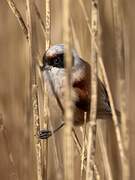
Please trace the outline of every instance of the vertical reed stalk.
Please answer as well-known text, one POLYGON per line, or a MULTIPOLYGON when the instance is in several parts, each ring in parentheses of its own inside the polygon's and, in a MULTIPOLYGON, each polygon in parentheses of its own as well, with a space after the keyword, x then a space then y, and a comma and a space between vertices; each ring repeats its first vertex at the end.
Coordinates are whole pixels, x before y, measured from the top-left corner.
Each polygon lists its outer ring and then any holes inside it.
POLYGON ((51 5, 50 7, 51 3, 51 0, 45 0, 46 9, 45 14, 46 20, 45 18, 46 22, 45 20, 46 34, 46 43, 45 41, 46 45, 46 51, 50 46, 50 44, 51 40, 50 42, 51 36, 51 5))
MULTIPOLYGON (((50 0, 46 0, 44 1, 45 7, 45 49, 47 50, 49 48, 50 44, 50 36, 51 26, 50 22, 51 18, 50 5, 50 0)), ((44 83, 44 118, 42 122, 41 120, 41 126, 43 129, 47 129, 48 128, 48 124, 50 116, 49 105, 48 92, 46 83, 44 83)), ((42 142, 42 151, 43 167, 43 178, 46 179, 47 179, 47 172, 48 150, 48 140, 42 142)), ((42 27, 44 30, 44 26, 42 22, 42 27)), ((38 17, 39 19, 39 16, 38 17)))
POLYGON ((63 0, 63 38, 65 51, 65 55, 66 73, 66 79, 65 98, 65 112, 64 116, 65 120, 64 135, 64 139, 63 137, 64 143, 64 180, 74 180, 74 163, 73 165, 74 157, 73 144, 72 133, 73 115, 73 106, 72 97, 71 77, 72 59, 71 51, 70 36, 70 26, 69 22, 70 18, 70 0, 63 0))
MULTIPOLYGON (((49 111, 48 102, 49 104, 48 99, 48 94, 46 85, 44 82, 44 117, 42 121, 40 122, 41 126, 41 129, 46 129, 48 128, 49 114, 50 114, 49 111)), ((42 172, 43 170, 43 178, 46 179, 47 179, 47 169, 48 153, 48 140, 44 140, 46 141, 42 141, 42 164, 43 162, 42 166, 43 164, 42 168, 43 166, 42 172)))
MULTIPOLYGON (((42 180, 42 158, 41 153, 42 155, 41 151, 42 153, 41 148, 41 142, 36 136, 40 129, 39 117, 38 100, 37 102, 38 97, 37 94, 37 90, 36 88, 35 92, 32 93, 33 97, 32 102, 33 100, 33 110, 34 126, 35 142, 36 153, 37 167, 37 180, 42 180)), ((34 89, 34 86, 33 87, 34 89)))
MULTIPOLYGON (((30 64, 31 62, 30 77, 30 86, 32 86, 32 101, 33 115, 34 125, 33 123, 34 134, 36 135, 40 128, 39 120, 38 97, 36 83, 36 63, 34 62, 35 58, 34 60, 32 53, 33 55, 32 42, 32 9, 32 5, 33 1, 31 0, 26 0, 26 5, 27 9, 26 13, 27 19, 28 35, 28 39, 29 59, 30 64)), ((37 163, 37 178, 38 180, 42 180, 42 171, 41 164, 42 166, 41 157, 41 143, 39 139, 35 136, 34 140, 35 140, 36 155, 37 163)))
POLYGON ((94 41, 96 41, 98 30, 98 1, 96 0, 92 0, 91 3, 91 26, 93 35, 91 38, 91 101, 90 118, 88 135, 88 139, 87 156, 87 163, 86 176, 86 180, 93 180, 93 179, 94 173, 93 175, 94 170, 93 169, 93 165, 95 160, 95 156, 96 134, 96 122, 97 104, 97 53, 94 45, 94 41))
MULTIPOLYGON (((123 27, 124 29, 122 22, 122 8, 120 8, 118 0, 114 0, 113 2, 112 0, 113 9, 114 27, 115 42, 117 61, 117 70, 118 80, 120 91, 120 101, 121 119, 121 124, 122 130, 123 144, 125 149, 125 153, 127 153, 128 151, 129 140, 128 133, 127 123, 127 119, 126 108, 127 110, 126 103, 126 95, 125 76, 125 69, 124 64, 125 66, 124 60, 125 62, 123 50, 124 46, 123 27)), ((125 161, 123 158, 122 166, 122 179, 125 180, 129 180, 129 164, 127 155, 125 154, 125 161)))

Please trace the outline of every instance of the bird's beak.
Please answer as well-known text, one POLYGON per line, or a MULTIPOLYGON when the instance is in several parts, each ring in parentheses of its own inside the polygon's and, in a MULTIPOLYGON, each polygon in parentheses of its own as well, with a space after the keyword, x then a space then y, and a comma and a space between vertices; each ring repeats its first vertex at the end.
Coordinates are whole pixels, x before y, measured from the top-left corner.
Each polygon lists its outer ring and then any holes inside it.
POLYGON ((51 66, 47 65, 44 67, 44 70, 48 70, 47 71, 51 70, 51 66))
POLYGON ((44 65, 40 67, 41 71, 43 71, 47 70, 47 71, 51 70, 51 67, 47 65, 44 65))

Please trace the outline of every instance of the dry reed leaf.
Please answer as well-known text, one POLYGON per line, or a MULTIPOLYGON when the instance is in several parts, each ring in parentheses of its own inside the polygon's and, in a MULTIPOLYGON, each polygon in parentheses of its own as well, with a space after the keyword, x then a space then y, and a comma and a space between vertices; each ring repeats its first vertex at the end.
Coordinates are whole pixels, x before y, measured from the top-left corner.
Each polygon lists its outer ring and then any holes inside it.
POLYGON ((28 40, 28 30, 26 25, 21 14, 16 5, 14 1, 12 0, 7 0, 7 2, 13 13, 16 17, 20 25, 20 27, 21 27, 24 34, 27 40, 28 40))

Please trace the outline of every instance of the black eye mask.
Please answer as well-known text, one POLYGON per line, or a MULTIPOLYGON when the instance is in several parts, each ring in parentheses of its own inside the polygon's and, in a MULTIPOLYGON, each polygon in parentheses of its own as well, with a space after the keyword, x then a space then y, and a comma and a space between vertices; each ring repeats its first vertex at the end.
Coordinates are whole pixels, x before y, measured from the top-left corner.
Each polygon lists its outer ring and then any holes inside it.
POLYGON ((61 68, 64 68, 64 55, 62 54, 60 54, 55 57, 50 58, 52 59, 46 59, 46 64, 50 66, 61 68))
MULTIPOLYGON (((46 57, 46 54, 44 54, 43 59, 43 66, 41 68, 42 71, 44 71, 46 66, 55 67, 60 68, 64 68, 65 67, 64 62, 64 54, 59 54, 53 57, 46 57)), ((74 66, 74 57, 72 57, 73 64, 74 66)))
POLYGON ((44 71, 46 66, 54 67, 63 68, 64 68, 64 55, 62 54, 60 54, 54 57, 46 57, 46 54, 44 54, 43 59, 43 66, 40 67, 41 71, 44 71))

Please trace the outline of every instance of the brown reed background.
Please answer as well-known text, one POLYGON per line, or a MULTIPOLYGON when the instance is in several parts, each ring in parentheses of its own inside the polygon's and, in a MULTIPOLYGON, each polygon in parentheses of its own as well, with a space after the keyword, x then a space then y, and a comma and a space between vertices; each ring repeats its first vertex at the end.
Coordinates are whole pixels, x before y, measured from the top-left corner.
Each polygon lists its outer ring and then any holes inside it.
MULTIPOLYGON (((0 32, 0 52, 1 56, 0 77, 0 145, 1 143, 0 152, 1 161, 0 166, 0 178, 4 180, 37 179, 37 165, 33 134, 33 121, 31 117, 32 106, 31 101, 31 91, 29 82, 31 66, 28 57, 29 48, 28 43, 14 15, 5 0, 0 0, 0 23, 1 27, 0 32)), ((102 50, 102 55, 110 84, 116 107, 120 110, 120 83, 118 78, 119 72, 122 67, 122 72, 121 76, 126 79, 125 87, 126 91, 127 117, 128 122, 130 141, 129 151, 127 153, 130 164, 130 178, 131 180, 135 178, 134 165, 135 161, 134 154, 135 143, 134 142, 134 117, 135 113, 134 108, 134 92, 135 88, 134 81, 135 69, 134 56, 135 58, 134 49, 135 35, 134 10, 135 4, 133 0, 131 4, 127 0, 119 1, 120 8, 122 9, 123 13, 113 11, 115 10, 117 1, 113 2, 112 0, 103 0, 99 2, 99 9, 101 25, 100 31, 101 39, 99 46, 102 50), (118 65, 118 56, 117 52, 119 41, 116 37, 116 25, 117 13, 121 15, 123 20, 121 23, 125 22, 123 39, 124 39, 122 50, 122 66, 118 65)), ((100 122, 97 144, 96 155, 96 163, 101 180, 106 178, 111 167, 111 174, 109 179, 120 180, 121 178, 121 173, 119 155, 114 126, 111 121, 100 122)), ((89 61, 91 57, 91 37, 83 13, 78 0, 72 2, 71 11, 71 16, 76 38, 72 38, 77 40, 73 43, 81 56, 87 61, 89 61)), ((61 0, 51 0, 51 44, 60 43, 62 42, 62 5, 61 0)), ((41 58, 45 50, 45 38, 39 20, 32 9, 32 26, 33 30, 32 39, 32 56, 37 62, 41 58)), ((26 10, 26 1, 15 1, 15 3, 27 25, 26 10)), ((35 3, 37 6, 43 20, 45 20, 45 1, 40 1, 36 0, 35 3)), ((89 18, 91 18, 90 6, 91 4, 89 0, 84 3, 85 10, 88 14, 89 18)), ((75 179, 78 179, 78 168, 75 171, 75 179)), ((39 115, 43 116, 42 111, 39 115)), ((119 28, 123 28, 122 24, 119 28)))

